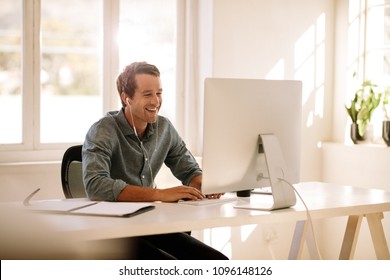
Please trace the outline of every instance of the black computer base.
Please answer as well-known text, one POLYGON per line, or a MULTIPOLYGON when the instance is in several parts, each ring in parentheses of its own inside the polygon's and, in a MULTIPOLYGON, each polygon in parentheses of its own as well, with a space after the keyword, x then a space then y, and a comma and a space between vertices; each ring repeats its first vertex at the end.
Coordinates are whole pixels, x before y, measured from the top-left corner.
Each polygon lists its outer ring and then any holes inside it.
POLYGON ((245 190, 237 191, 236 193, 238 198, 239 197, 250 197, 251 195, 252 189, 248 189, 250 190, 245 190))

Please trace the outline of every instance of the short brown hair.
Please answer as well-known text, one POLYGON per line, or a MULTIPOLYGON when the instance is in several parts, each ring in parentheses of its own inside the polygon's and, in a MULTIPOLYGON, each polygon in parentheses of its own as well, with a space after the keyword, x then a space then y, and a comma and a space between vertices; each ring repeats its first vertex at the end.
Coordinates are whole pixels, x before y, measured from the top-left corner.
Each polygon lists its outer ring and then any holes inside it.
POLYGON ((144 62, 135 62, 125 67, 123 71, 118 75, 116 82, 117 88, 119 95, 124 92, 131 98, 132 98, 137 88, 137 85, 135 81, 135 76, 138 74, 147 74, 155 76, 160 78, 160 73, 157 67, 151 64, 144 62))

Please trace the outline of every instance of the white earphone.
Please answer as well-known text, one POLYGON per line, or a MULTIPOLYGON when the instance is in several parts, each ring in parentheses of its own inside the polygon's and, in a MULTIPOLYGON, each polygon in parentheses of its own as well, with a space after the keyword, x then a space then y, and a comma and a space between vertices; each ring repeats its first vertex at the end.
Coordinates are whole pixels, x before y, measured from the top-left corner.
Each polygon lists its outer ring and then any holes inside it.
MULTIPOLYGON (((141 148, 146 155, 148 155, 148 154, 143 144, 138 135, 135 125, 133 117, 131 105, 129 101, 130 98, 128 97, 127 96, 125 100, 127 105, 129 106, 131 119, 133 124, 133 129, 138 140, 141 148)), ((154 177, 153 174, 152 169, 150 164, 151 160, 149 160, 148 163, 148 165, 150 173, 152 180, 152 187, 155 187, 154 177)), ((157 125, 156 134, 157 132, 155 147, 155 151, 157 150, 158 134, 158 119, 157 121, 157 125)))
POLYGON ((132 112, 131 105, 129 101, 129 97, 126 97, 126 104, 129 106, 131 119, 133 124, 133 129, 135 133, 137 138, 138 138, 139 140, 138 135, 135 125, 132 112))

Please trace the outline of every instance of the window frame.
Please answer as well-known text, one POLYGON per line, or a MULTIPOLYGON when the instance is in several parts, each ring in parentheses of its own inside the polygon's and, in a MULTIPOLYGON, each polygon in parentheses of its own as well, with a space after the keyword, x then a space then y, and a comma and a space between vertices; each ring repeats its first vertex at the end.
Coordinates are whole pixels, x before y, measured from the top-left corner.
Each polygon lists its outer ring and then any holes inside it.
POLYGON ((359 27, 350 30, 351 37, 356 39, 351 41, 348 50, 354 55, 350 59, 349 64, 350 84, 353 84, 353 73, 355 73, 357 81, 372 80, 372 75, 367 68, 369 53, 378 50, 390 50, 390 45, 383 44, 375 45, 375 47, 369 47, 367 42, 369 39, 368 32, 369 34, 368 25, 370 20, 369 15, 371 9, 376 9, 380 8, 385 9, 390 9, 390 2, 378 3, 370 4, 369 0, 361 0, 350 3, 350 10, 353 10, 353 18, 350 18, 350 27, 354 24, 359 27))
POLYGON ((368 26, 370 19, 369 14, 372 9, 378 9, 382 8, 383 13, 385 9, 390 9, 390 2, 376 3, 372 4, 371 5, 369 0, 364 0, 364 16, 363 14, 364 22, 364 28, 362 36, 363 40, 362 72, 361 75, 365 81, 365 79, 370 79, 372 75, 367 68, 369 53, 374 52, 378 50, 389 50, 390 52, 390 45, 386 45, 385 43, 377 45, 373 47, 369 48, 367 46, 368 35, 369 29, 368 31, 368 26))
MULTIPOLYGON (((361 77, 359 81, 369 80, 378 85, 380 90, 390 85, 385 83, 384 77, 390 75, 390 72, 385 74, 384 69, 377 72, 373 69, 374 73, 370 70, 376 58, 375 53, 379 51, 390 51, 390 45, 386 45, 385 42, 372 44, 372 42, 369 43, 370 37, 370 33, 373 29, 369 27, 372 16, 369 16, 371 12, 381 8, 381 13, 385 13, 385 9, 390 9, 390 2, 374 3, 370 3, 370 0, 364 0, 363 28, 362 41, 363 39, 362 45, 363 47, 361 59, 361 68, 359 68, 360 72, 357 77, 361 77), (370 60, 373 56, 374 60, 370 60)), ((382 143, 382 128, 383 112, 380 104, 377 110, 375 110, 371 119, 371 125, 373 129, 372 139, 373 143, 382 143)), ((385 33, 380 34, 384 37, 385 33)), ((385 32, 385 30, 381 31, 385 32)))

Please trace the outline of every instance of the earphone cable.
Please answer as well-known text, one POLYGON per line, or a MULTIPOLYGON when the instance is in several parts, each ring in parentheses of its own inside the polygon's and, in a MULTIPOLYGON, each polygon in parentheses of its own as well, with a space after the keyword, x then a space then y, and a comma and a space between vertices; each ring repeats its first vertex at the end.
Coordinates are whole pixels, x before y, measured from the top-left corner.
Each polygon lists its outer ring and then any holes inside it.
MULTIPOLYGON (((132 112, 131 106, 129 103, 128 99, 126 99, 126 103, 128 104, 130 110, 130 114, 133 125, 133 129, 136 136, 140 144, 140 146, 143 151, 144 155, 146 158, 150 174, 152 183, 151 187, 156 188, 155 180, 154 179, 154 175, 151 166, 151 157, 149 159, 149 156, 143 144, 143 143, 139 137, 136 129, 132 112)), ((157 135, 155 145, 155 151, 157 150, 158 136, 158 119, 157 117, 156 131, 157 135)), ((152 154, 151 156, 153 156, 153 152, 152 154)))

